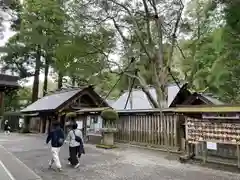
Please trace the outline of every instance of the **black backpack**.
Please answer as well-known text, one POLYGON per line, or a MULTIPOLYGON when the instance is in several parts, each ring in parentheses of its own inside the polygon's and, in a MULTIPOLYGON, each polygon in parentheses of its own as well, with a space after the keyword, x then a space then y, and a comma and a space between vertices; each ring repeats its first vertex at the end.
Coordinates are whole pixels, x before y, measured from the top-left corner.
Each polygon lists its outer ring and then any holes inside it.
POLYGON ((82 146, 83 143, 81 137, 80 137, 76 135, 74 129, 73 132, 75 137, 75 141, 79 142, 82 146))

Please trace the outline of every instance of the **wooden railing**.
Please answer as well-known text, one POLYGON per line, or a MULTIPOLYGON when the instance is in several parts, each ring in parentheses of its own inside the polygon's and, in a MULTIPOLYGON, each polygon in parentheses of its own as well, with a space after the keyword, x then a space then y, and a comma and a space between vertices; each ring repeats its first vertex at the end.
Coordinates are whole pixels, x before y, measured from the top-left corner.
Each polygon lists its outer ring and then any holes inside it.
POLYGON ((120 114, 119 119, 116 123, 116 127, 118 128, 118 132, 116 133, 115 140, 120 142, 131 143, 142 145, 146 145, 156 147, 161 147, 167 149, 178 150, 180 142, 179 141, 179 125, 178 121, 179 121, 178 115, 168 113, 163 115, 163 118, 161 118, 160 113, 150 114, 139 114, 135 114, 123 115, 120 114))

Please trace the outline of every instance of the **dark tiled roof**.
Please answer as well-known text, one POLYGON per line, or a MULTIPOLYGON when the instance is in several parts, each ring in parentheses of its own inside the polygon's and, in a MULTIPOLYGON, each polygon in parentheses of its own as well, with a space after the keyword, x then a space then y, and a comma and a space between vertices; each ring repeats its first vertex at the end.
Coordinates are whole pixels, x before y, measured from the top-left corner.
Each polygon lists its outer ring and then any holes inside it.
POLYGON ((77 113, 86 112, 100 112, 109 108, 110 107, 98 107, 94 108, 84 108, 77 111, 77 113))
POLYGON ((212 103, 212 104, 217 105, 221 105, 226 104, 215 97, 209 94, 201 94, 201 96, 202 96, 212 103))
POLYGON ((8 75, 4 74, 0 74, 0 86, 5 86, 18 87, 19 85, 18 83, 19 77, 15 76, 8 75))
POLYGON ((76 88, 72 89, 63 89, 55 92, 49 95, 45 96, 42 98, 33 103, 22 110, 20 111, 23 112, 32 112, 39 111, 54 110, 64 103, 65 102, 81 91, 82 91, 82 88, 76 88))
POLYGON ((18 87, 19 85, 17 82, 16 80, 16 82, 12 81, 10 81, 0 80, 0 86, 4 86, 9 87, 7 86, 12 87, 18 87))
POLYGON ((197 99, 198 101, 199 99, 202 103, 201 102, 200 104, 215 105, 221 105, 225 104, 225 103, 221 101, 217 98, 211 94, 209 93, 199 93, 195 92, 185 100, 182 104, 183 105, 188 105, 192 104, 197 105, 199 104, 199 102, 200 101, 197 102, 198 104, 195 104, 197 99))

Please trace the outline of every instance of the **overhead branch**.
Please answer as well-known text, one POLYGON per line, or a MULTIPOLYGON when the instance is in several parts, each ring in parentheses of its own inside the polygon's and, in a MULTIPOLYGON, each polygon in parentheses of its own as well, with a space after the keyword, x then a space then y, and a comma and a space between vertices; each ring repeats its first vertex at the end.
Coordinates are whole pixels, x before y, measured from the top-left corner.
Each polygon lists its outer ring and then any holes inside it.
POLYGON ((159 108, 159 105, 155 99, 154 99, 149 90, 147 87, 148 87, 144 79, 139 72, 139 70, 136 70, 136 75, 130 74, 126 72, 124 74, 132 78, 134 78, 138 80, 140 84, 142 90, 145 94, 149 100, 149 101, 154 108, 159 108))
POLYGON ((116 0, 108 0, 113 3, 114 3, 114 4, 119 6, 125 10, 128 14, 129 15, 134 26, 134 30, 136 34, 141 46, 149 59, 153 59, 152 58, 146 47, 144 42, 142 38, 141 32, 140 32, 138 23, 137 22, 129 9, 124 5, 115 1, 116 0))
MULTIPOLYGON (((181 0, 180 1, 180 8, 177 14, 178 14, 177 17, 174 27, 174 28, 171 38, 171 46, 169 50, 168 57, 168 67, 171 67, 172 59, 175 45, 176 41, 176 34, 179 27, 180 22, 182 15, 182 11, 183 13, 184 6, 181 0)), ((182 54, 182 51, 181 52, 182 54)))
POLYGON ((146 16, 145 20, 146 19, 147 26, 147 30, 148 40, 149 44, 152 44, 151 30, 150 27, 150 19, 149 21, 150 14, 146 0, 142 0, 144 7, 146 16))

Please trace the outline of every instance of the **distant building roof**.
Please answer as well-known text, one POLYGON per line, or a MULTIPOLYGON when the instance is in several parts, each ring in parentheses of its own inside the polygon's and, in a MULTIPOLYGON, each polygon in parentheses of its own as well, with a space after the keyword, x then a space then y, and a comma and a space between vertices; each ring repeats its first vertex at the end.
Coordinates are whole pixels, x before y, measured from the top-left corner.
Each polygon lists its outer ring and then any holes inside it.
MULTIPOLYGON (((151 109, 153 108, 146 95, 141 89, 133 89, 130 97, 127 104, 126 109, 151 109)), ((112 104, 112 108, 113 108, 117 110, 123 110, 127 101, 127 100, 129 93, 128 91, 124 93, 119 97, 119 99, 115 101, 116 102, 112 104)), ((149 88, 149 91, 153 98, 157 101, 157 97, 156 90, 153 88, 149 88)), ((164 102, 164 106, 166 107, 167 103, 168 102, 164 102)))
MULTIPOLYGON (((190 104, 196 101, 196 99, 200 99, 202 103, 207 104, 220 105, 225 104, 212 95, 208 94, 194 93, 192 93, 188 90, 187 83, 177 86, 176 84, 169 84, 168 87, 168 102, 164 102, 162 103, 164 108, 177 106, 183 104, 190 104), (179 86, 180 86, 180 90, 179 91, 179 86)), ((129 99, 125 110, 134 110, 153 109, 153 108, 146 95, 141 89, 133 89, 129 99)), ((125 105, 127 101, 129 93, 130 92, 126 91, 120 96, 118 100, 117 100, 111 105, 113 109, 120 110, 124 110, 125 105)), ((157 97, 156 90, 150 86, 149 91, 152 97, 157 101, 157 97)))
POLYGON ((115 102, 115 100, 113 100, 107 99, 106 101, 111 107, 115 102))
POLYGON ((77 89, 67 90, 58 91, 50 95, 45 96, 42 98, 33 103, 22 110, 20 111, 23 112, 32 112, 41 111, 52 110, 56 109, 60 106, 65 102, 74 96, 78 93, 82 91, 82 89, 80 88, 77 89))

